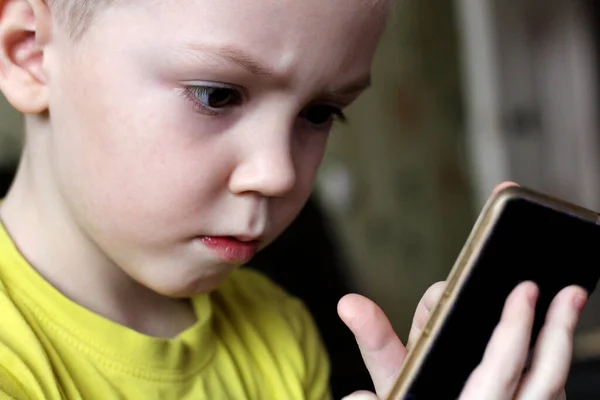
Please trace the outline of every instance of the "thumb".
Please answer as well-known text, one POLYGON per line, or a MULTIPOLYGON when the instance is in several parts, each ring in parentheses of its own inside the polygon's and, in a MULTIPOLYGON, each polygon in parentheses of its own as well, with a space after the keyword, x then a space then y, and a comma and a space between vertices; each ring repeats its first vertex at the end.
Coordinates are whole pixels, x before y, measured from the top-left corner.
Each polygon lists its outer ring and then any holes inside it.
POLYGON ((381 309, 372 301, 360 295, 350 294, 341 299, 338 305, 338 312, 341 318, 353 333, 356 339, 366 366, 369 372, 378 395, 382 397, 388 393, 392 386, 406 356, 406 349, 394 331, 389 321, 381 309))
POLYGON ((370 392, 364 391, 357 391, 350 395, 343 398, 342 400, 379 400, 379 398, 374 394, 370 392))

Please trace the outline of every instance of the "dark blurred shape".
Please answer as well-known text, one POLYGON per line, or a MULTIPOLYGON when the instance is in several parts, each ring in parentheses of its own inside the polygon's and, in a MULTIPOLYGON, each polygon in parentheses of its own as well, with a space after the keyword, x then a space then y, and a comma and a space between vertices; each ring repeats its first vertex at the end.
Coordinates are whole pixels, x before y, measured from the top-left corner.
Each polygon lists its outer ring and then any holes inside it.
POLYGON ((13 168, 7 167, 0 167, 0 199, 4 198, 8 190, 13 179, 13 177, 15 172, 13 168))
POLYGON ((566 385, 566 389, 567 399, 572 400, 596 400, 600 399, 600 358, 595 357, 588 360, 576 361, 572 364, 570 375, 566 385))

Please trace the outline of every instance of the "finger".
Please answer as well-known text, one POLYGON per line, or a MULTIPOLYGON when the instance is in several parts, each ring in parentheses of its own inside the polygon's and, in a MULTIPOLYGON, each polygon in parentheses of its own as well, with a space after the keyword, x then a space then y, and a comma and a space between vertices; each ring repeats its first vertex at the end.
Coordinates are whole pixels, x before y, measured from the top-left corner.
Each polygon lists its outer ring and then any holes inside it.
POLYGON ((445 281, 438 282, 428 288, 418 304, 415 312, 407 344, 407 349, 410 349, 420 335, 425 324, 432 310, 443 293, 447 285, 445 281))
POLYGON ((560 396, 566 383, 571 363, 573 347, 573 335, 581 313, 587 301, 587 293, 579 287, 570 287, 561 291, 553 300, 547 314, 545 323, 538 338, 534 352, 531 367, 519 389, 518 400, 541 399, 555 400, 560 396))
POLYGON ((537 286, 530 282, 525 282, 516 287, 506 300, 501 319, 494 332, 488 344, 481 363, 470 377, 460 398, 462 400, 505 400, 512 399, 520 380, 527 356, 531 334, 538 292, 537 286))
POLYGON ((508 188, 511 187, 517 187, 521 186, 516 183, 511 181, 506 181, 501 183, 496 186, 495 187, 492 192, 492 196, 497 194, 503 190, 508 188))
POLYGON ((355 336, 364 361, 372 379, 377 393, 379 397, 388 392, 395 379, 406 356, 405 348, 394 331, 389 321, 381 309, 372 301, 360 295, 350 294, 341 299, 338 305, 338 312, 341 318, 355 336))
POLYGON ((342 400, 379 400, 377 396, 374 394, 370 392, 364 391, 359 391, 343 398, 342 400))

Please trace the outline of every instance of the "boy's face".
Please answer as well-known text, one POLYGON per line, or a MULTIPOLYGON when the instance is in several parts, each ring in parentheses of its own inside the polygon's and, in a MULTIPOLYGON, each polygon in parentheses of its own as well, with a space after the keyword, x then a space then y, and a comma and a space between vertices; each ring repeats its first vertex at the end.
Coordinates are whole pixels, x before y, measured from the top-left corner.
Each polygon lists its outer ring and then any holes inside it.
POLYGON ((369 82, 371 60, 384 23, 385 9, 369 0, 180 0, 168 1, 133 1, 101 11, 80 42, 75 44, 58 30, 45 52, 44 67, 49 88, 51 134, 48 147, 60 193, 78 226, 109 258, 146 287, 170 296, 184 296, 212 289, 234 268, 252 256, 255 244, 263 248, 288 226, 308 198, 324 150, 331 124, 341 109, 352 103, 369 82))

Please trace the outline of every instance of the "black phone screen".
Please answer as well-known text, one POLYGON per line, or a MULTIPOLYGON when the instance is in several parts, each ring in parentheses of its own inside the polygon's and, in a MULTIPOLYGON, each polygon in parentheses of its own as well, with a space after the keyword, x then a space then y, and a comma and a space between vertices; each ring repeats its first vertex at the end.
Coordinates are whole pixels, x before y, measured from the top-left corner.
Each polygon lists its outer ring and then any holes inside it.
POLYGON ((523 198, 516 198, 508 201, 479 255, 456 301, 446 318, 404 400, 432 400, 457 399, 471 373, 481 361, 487 344, 500 318, 505 300, 512 290, 520 283, 527 280, 535 281, 540 289, 532 338, 533 345, 543 324, 548 307, 557 293, 564 288, 573 284, 581 286, 591 294, 600 276, 600 266, 597 261, 600 242, 600 227, 594 223, 566 213, 560 212, 523 198))

